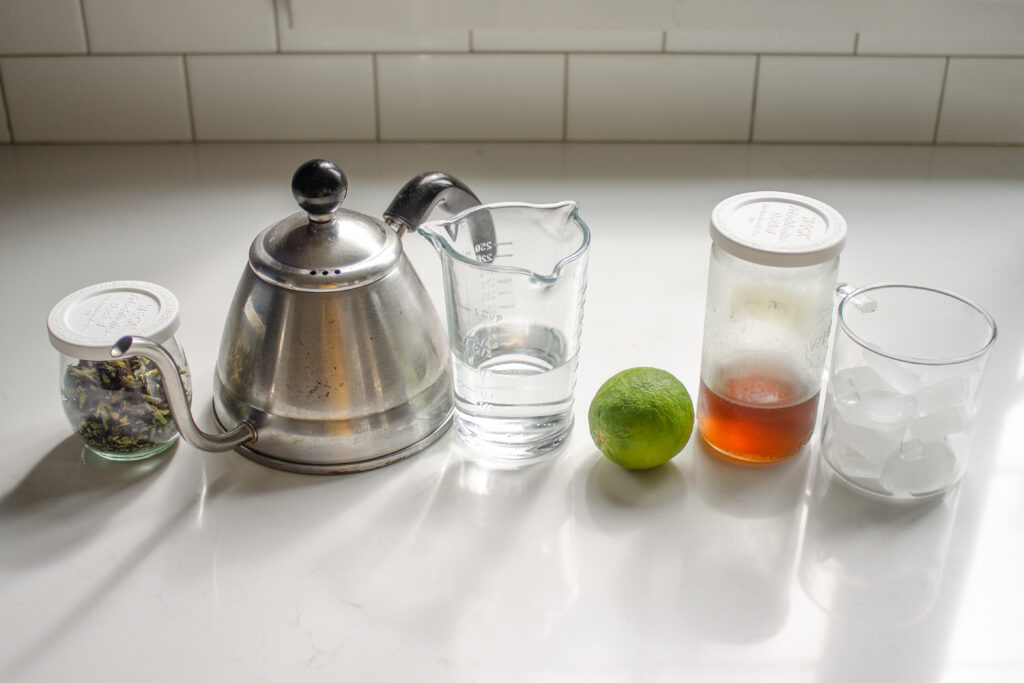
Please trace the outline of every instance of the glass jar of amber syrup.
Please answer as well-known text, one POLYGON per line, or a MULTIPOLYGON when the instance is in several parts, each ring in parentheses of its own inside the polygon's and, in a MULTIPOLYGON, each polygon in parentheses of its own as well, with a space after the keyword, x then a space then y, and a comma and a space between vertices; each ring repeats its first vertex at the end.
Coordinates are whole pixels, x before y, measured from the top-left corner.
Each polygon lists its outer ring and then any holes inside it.
POLYGON ((699 434, 723 459, 753 465, 779 462, 798 453, 813 433, 832 321, 839 255, 845 243, 846 225, 841 215, 829 206, 811 198, 783 192, 752 192, 731 197, 716 205, 711 218, 712 240, 697 415, 699 434))

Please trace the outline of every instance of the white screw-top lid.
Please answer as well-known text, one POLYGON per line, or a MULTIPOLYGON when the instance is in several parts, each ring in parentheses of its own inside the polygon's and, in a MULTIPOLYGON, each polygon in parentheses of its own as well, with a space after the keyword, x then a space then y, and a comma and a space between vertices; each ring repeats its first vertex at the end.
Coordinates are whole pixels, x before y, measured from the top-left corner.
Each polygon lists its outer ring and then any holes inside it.
POLYGON ((762 191, 736 195, 720 202, 712 211, 710 231, 714 243, 728 253, 747 261, 764 265, 790 267, 806 266, 826 262, 839 254, 844 246, 847 228, 845 221, 835 209, 815 199, 791 193, 772 191, 762 191))
POLYGON ((67 296, 54 306, 48 318, 48 330, 51 343, 58 351, 75 358, 97 361, 110 359, 109 348, 121 337, 129 334, 149 337, 159 343, 168 342, 179 326, 179 304, 173 293, 161 286, 141 281, 111 281, 86 287, 67 296))

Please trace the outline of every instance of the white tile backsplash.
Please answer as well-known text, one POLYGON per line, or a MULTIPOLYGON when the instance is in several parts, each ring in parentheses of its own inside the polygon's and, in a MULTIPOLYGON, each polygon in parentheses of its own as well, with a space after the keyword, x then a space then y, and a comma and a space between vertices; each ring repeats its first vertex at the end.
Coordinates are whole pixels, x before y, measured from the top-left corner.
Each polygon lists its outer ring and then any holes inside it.
POLYGON ((275 0, 281 51, 286 52, 463 52, 469 52, 469 31, 428 29, 417 31, 408 30, 352 29, 326 24, 312 25, 292 21, 288 7, 288 0, 275 0))
POLYGON ((858 44, 858 54, 869 55, 921 55, 954 56, 962 55, 977 56, 1024 56, 1024 31, 996 30, 982 32, 960 31, 953 31, 942 33, 923 32, 915 33, 897 29, 879 29, 860 33, 858 44))
POLYGON ((1024 59, 955 58, 950 60, 938 131, 938 143, 1009 143, 1024 144, 1024 59))
POLYGON ((196 140, 371 140, 375 138, 374 94, 372 57, 367 55, 233 55, 229 56, 188 56, 187 62, 196 140))
POLYGON ((174 56, 73 57, 13 57, 0 60, 0 66, 15 142, 112 141, 173 141, 190 139, 189 115, 182 58, 174 56))
POLYGON ((933 139, 945 64, 942 58, 813 57, 767 56, 760 59, 753 140, 758 141, 816 142, 866 142, 928 143, 933 139))
POLYGON ((82 0, 91 50, 97 53, 151 53, 273 51, 277 49, 274 13, 272 0, 112 0, 82 0))
POLYGON ((393 52, 415 53, 424 52, 469 52, 469 31, 446 31, 442 30, 415 32, 357 30, 307 29, 294 29, 282 28, 280 32, 281 51, 286 52, 393 52))
POLYGON ((790 53, 853 54, 856 40, 856 31, 847 30, 789 31, 767 30, 671 30, 667 32, 666 52, 745 53, 790 53))
POLYGON ((1 0, 0 5, 0 54, 30 54, 85 53, 87 48, 81 13, 80 0, 1 0))
POLYGON ((749 135, 752 91, 755 69, 755 58, 750 56, 634 55, 572 55, 569 59, 569 79, 567 136, 569 140, 690 141, 746 141, 749 135))
POLYGON ((1024 56, 1024 4, 1017 0, 982 0, 953 2, 948 0, 944 2, 903 2, 879 4, 878 15, 865 20, 859 28, 859 54, 959 56, 1024 56))
POLYGON ((463 55, 380 55, 377 60, 380 136, 382 140, 561 140, 563 127, 565 59, 562 55, 512 55, 471 54, 463 55))
POLYGON ((474 51, 486 52, 661 52, 663 45, 663 31, 621 30, 566 30, 538 29, 534 30, 477 30, 473 32, 472 41, 474 51))
POLYGON ((349 0, 0 0, 0 52, 14 80, 3 93, 14 142, 166 139, 503 140, 886 142, 972 144, 1023 144, 1024 1, 823 5, 808 13, 802 0, 783 0, 768 7, 755 0, 738 0, 738 5, 697 0, 660 17, 601 0, 581 0, 588 10, 561 21, 527 15, 510 0, 508 18, 474 6, 476 20, 440 21, 436 6, 397 17, 349 0), (101 61, 99 57, 167 56, 171 61, 101 61), (316 92, 317 107, 288 107, 288 98, 305 98, 316 92), (55 77, 30 84, 23 74, 55 77), (49 61, 81 55, 86 61, 49 61))

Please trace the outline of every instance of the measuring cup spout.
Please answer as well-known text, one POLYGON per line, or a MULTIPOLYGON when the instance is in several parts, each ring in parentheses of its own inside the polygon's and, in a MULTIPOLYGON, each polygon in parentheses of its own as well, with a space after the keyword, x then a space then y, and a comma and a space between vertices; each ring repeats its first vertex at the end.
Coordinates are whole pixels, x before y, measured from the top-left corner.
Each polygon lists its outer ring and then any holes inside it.
POLYGON ((535 285, 549 287, 559 280, 565 268, 580 259, 587 250, 590 237, 589 230, 578 215, 578 204, 572 200, 547 204, 535 204, 519 202, 494 203, 472 207, 447 219, 430 221, 419 226, 418 230, 438 251, 444 263, 463 267, 486 268, 502 272, 535 285))

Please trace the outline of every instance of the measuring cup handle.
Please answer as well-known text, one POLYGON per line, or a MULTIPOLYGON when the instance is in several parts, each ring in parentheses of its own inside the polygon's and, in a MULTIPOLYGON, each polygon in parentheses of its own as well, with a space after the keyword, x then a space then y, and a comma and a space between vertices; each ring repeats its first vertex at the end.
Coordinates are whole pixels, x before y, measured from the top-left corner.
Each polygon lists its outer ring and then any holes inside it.
POLYGON ((835 288, 835 295, 838 300, 842 300, 851 294, 858 288, 845 282, 839 282, 835 288))
POLYGON ((849 301, 859 310, 866 313, 873 312, 877 307, 877 302, 873 299, 865 294, 855 294, 862 289, 845 282, 839 282, 835 288, 835 295, 838 303, 852 295, 854 296, 849 301))

